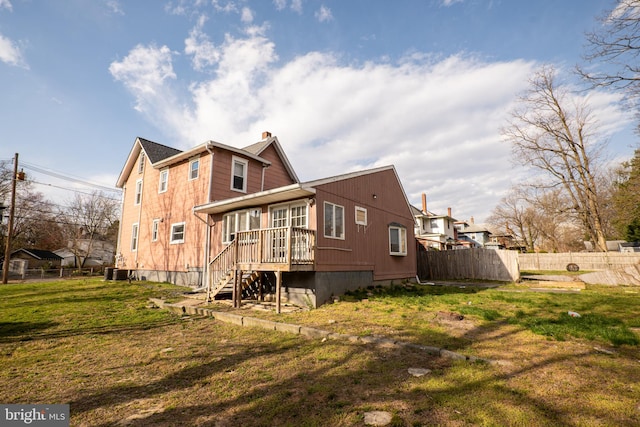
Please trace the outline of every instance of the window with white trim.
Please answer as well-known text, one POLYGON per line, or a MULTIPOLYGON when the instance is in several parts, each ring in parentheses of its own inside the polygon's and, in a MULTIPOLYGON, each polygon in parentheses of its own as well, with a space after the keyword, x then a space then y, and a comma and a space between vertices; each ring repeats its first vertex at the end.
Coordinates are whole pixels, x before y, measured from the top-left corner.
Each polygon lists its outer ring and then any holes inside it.
POLYGON ((160 170, 159 183, 158 193, 163 193, 167 191, 168 187, 168 180, 169 170, 170 169, 167 168, 160 170))
POLYGON ((357 206, 355 206, 355 223, 359 225, 363 225, 366 226, 367 224, 367 210, 368 209, 357 206))
POLYGON ((170 244, 175 244, 184 243, 185 235, 185 221, 180 223, 175 223, 171 225, 170 244))
POLYGON ((407 256, 407 236, 406 229, 404 226, 397 224, 389 224, 389 247, 390 255, 399 256, 407 256))
POLYGON ((154 242, 158 240, 159 230, 160 219, 154 219, 152 225, 151 241, 154 242))
POLYGON ((199 158, 194 158, 190 160, 189 165, 189 180, 193 180, 198 178, 199 176, 199 158))
POLYGON ((232 161, 231 189, 236 191, 240 191, 246 193, 247 191, 248 162, 247 160, 243 159, 233 156, 232 161))
POLYGON ((142 198, 143 180, 139 178, 136 182, 135 191, 135 195, 134 204, 136 205, 140 205, 142 198))
POLYGON ((223 216, 222 227, 223 225, 222 235, 223 243, 229 243, 236 239, 235 238, 237 232, 242 231, 256 230, 261 228, 261 214, 262 212, 260 208, 254 208, 254 209, 232 212, 223 216))
POLYGON ((138 172, 139 174, 143 172, 144 168, 145 159, 145 155, 144 152, 141 152, 139 157, 138 168, 138 172))
POLYGON ((327 202, 324 202, 324 236, 329 238, 344 239, 344 207, 342 206, 327 202))
POLYGON ((137 251, 138 247, 139 223, 135 223, 133 224, 132 224, 131 245, 131 251, 137 251))

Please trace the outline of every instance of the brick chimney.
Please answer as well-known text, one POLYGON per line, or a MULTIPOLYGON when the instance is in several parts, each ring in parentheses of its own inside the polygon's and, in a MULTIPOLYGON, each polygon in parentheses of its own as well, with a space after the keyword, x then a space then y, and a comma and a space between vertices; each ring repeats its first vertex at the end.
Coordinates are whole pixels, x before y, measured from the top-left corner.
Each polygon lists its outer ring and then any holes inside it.
POLYGON ((474 224, 474 218, 472 215, 470 218, 470 224, 474 224))
POLYGON ((450 207, 448 207, 448 211, 447 211, 448 213, 448 217, 452 217, 452 208, 450 207))
POLYGON ((422 193, 422 212, 425 214, 427 214, 427 205, 426 194, 424 193, 422 193))
POLYGON ((267 131, 263 131, 265 132, 262 132, 262 139, 264 140, 271 137, 272 136, 271 132, 267 131))

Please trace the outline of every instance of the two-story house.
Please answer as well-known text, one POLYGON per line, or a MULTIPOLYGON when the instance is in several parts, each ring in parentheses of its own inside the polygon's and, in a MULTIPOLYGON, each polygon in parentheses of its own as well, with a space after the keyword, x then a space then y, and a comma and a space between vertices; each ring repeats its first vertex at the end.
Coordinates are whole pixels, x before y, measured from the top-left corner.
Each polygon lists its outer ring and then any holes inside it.
POLYGON ((261 141, 241 149, 210 141, 185 152, 137 138, 116 185, 124 189, 122 216, 116 268, 129 270, 140 279, 171 282, 206 289, 211 298, 230 289, 236 299, 250 292, 257 294, 273 292, 293 303, 317 306, 346 291, 363 286, 395 280, 412 280, 416 273, 415 246, 411 235, 414 219, 403 188, 393 165, 301 183, 276 138, 265 132, 261 141))
POLYGON ((427 210, 426 196, 423 192, 422 197, 422 210, 412 206, 413 213, 416 220, 414 233, 417 240, 425 249, 429 248, 437 250, 447 250, 458 249, 460 246, 458 240, 457 231, 454 225, 456 221, 452 216, 452 211, 449 207, 446 215, 439 215, 427 210))
POLYGON ((481 224, 475 224, 474 218, 472 216, 468 222, 464 221, 457 221, 454 225, 457 231, 458 237, 461 243, 465 245, 465 247, 476 248, 483 248, 491 242, 491 232, 487 227, 481 224))

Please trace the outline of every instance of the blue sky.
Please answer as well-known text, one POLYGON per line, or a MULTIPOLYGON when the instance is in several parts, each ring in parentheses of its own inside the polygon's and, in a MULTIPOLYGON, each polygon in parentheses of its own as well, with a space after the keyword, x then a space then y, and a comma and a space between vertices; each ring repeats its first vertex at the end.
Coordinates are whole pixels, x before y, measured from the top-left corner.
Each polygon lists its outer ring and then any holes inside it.
MULTIPOLYGON (((304 181, 394 163, 411 203, 420 206, 420 194, 426 193, 430 210, 444 214, 450 206, 456 219, 484 220, 509 188, 522 177, 522 171, 511 164, 509 148, 499 136, 517 94, 524 90, 534 69, 544 63, 555 64, 568 77, 584 50, 584 32, 598 28, 596 18, 613 5, 610 0, 324 0, 233 0, 118 1, 114 0, 0 0, 0 160, 10 159, 17 152, 24 163, 112 188, 137 135, 184 150, 209 140, 240 147, 256 142, 266 129, 278 137, 300 178, 304 181)), ((613 158, 629 157, 636 145, 629 117, 615 107, 615 95, 594 93, 596 113, 607 133, 613 158)), ((33 187, 60 203, 73 199, 73 192, 58 189, 78 185, 26 168, 30 178, 41 183, 33 187)))

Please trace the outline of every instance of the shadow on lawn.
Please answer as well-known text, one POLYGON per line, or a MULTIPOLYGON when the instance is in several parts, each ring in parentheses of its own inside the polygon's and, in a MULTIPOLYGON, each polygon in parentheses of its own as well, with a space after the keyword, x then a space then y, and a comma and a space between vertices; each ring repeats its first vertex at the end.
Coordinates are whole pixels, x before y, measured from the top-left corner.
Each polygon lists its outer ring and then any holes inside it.
POLYGON ((97 335, 147 330, 158 328, 174 324, 180 321, 176 319, 170 318, 163 320, 132 324, 112 325, 72 328, 68 329, 47 331, 49 329, 54 328, 60 324, 53 322, 8 322, 0 323, 0 344, 27 341, 52 339, 69 337, 81 335, 97 335))
MULTIPOLYGON (((198 401, 198 395, 191 395, 188 389, 207 381, 208 377, 223 375, 249 359, 281 353, 281 363, 286 366, 295 356, 292 352, 298 347, 297 338, 284 346, 260 345, 252 352, 240 347, 221 359, 209 360, 198 365, 180 370, 154 383, 136 386, 115 386, 101 392, 70 402, 72 415, 144 399, 163 398, 162 394, 182 390, 190 395, 195 403, 176 406, 159 403, 155 412, 133 414, 129 412, 125 424, 129 426, 173 426, 178 425, 201 426, 330 425, 360 425, 364 411, 385 410, 396 414, 394 425, 442 425, 452 423, 500 423, 510 419, 514 409, 525 411, 535 425, 565 425, 571 421, 572 414, 566 414, 536 396, 506 388, 503 381, 514 374, 481 375, 479 380, 462 381, 446 381, 441 386, 429 387, 429 377, 415 378, 408 374, 408 368, 417 367, 432 369, 435 380, 446 378, 448 370, 452 369, 450 360, 434 357, 409 349, 391 349, 337 342, 311 344, 318 347, 330 345, 339 347, 343 356, 315 367, 310 363, 304 371, 277 381, 260 381, 247 388, 248 394, 230 397, 206 395, 210 403, 198 401), (488 394, 496 399, 487 399, 487 406, 466 406, 464 402, 451 397, 482 395, 488 394), (369 360, 363 366, 356 362, 363 358, 369 360)), ((538 365, 523 368, 523 372, 560 362, 563 358, 548 360, 538 365)), ((477 365, 478 372, 489 368, 483 365, 477 365)), ((108 422, 99 425, 105 427, 115 424, 108 422)))

